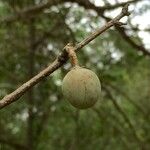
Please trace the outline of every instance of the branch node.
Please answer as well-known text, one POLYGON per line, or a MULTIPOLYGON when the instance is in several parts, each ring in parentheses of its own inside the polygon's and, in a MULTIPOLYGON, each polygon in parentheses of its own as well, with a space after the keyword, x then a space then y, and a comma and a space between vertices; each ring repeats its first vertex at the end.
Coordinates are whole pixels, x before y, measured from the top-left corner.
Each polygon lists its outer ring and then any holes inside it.
POLYGON ((78 61, 75 51, 75 46, 74 48, 73 43, 68 43, 65 47, 65 49, 68 54, 71 61, 71 63, 73 66, 77 66, 78 65, 78 61))

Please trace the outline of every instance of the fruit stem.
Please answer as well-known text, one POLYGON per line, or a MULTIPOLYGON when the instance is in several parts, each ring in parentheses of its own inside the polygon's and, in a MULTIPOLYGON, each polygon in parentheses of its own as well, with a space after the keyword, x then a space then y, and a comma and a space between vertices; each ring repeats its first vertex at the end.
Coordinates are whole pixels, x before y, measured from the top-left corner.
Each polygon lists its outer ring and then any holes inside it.
POLYGON ((78 66, 78 60, 77 56, 75 52, 75 48, 74 48, 72 43, 68 43, 66 46, 66 50, 68 54, 71 61, 71 63, 73 67, 78 66))

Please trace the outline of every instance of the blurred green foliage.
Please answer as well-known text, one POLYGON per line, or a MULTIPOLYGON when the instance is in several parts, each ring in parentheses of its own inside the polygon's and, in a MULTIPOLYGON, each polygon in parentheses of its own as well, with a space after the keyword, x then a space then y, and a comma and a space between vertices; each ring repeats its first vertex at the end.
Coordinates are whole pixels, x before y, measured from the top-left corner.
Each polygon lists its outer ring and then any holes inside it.
MULTIPOLYGON (((27 144, 30 137, 28 131, 29 126, 31 126, 32 141, 30 141, 34 150, 109 150, 115 149, 116 150, 146 150, 150 149, 150 59, 143 55, 124 41, 115 29, 111 28, 84 48, 77 54, 81 65, 86 67, 96 72, 102 83, 102 91, 101 98, 94 108, 79 111, 72 107, 63 97, 61 90, 61 84, 63 78, 70 68, 69 62, 37 85, 31 90, 32 94, 32 105, 29 104, 28 92, 16 102, 6 107, 0 111, 0 150, 6 150, 19 149, 16 144, 20 144, 26 147, 31 146, 27 144), (30 106, 32 110, 32 122, 29 123, 29 110, 30 106)), ((22 21, 17 21, 7 24, 0 24, 0 96, 1 98, 14 90, 24 82, 29 79, 30 65, 32 58, 32 63, 33 75, 35 75, 44 68, 56 58, 58 54, 69 41, 78 42, 82 40, 92 31, 96 28, 103 25, 105 21, 92 11, 87 11, 75 4, 68 3, 50 7, 32 19, 27 18, 22 21), (31 49, 35 55, 31 58, 31 49), (31 31, 34 31, 33 38, 31 31), (34 49, 30 48, 32 44, 34 49), (32 37, 34 43, 31 42, 32 37)), ((34 3, 30 0, 17 0, 13 1, 9 0, 0 0, 0 16, 3 17, 30 5, 34 3)), ((138 41, 139 38, 134 36, 134 32, 132 32, 132 38, 138 41)), ((149 10, 149 6, 144 6, 146 10, 149 10)), ((145 13, 142 8, 141 13, 145 13)))

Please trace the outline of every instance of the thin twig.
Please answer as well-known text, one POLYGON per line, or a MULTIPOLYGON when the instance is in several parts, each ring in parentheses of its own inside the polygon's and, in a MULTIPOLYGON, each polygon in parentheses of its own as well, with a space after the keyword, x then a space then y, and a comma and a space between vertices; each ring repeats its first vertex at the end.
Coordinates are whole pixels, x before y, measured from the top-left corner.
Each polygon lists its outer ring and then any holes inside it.
POLYGON ((27 147, 26 146, 19 143, 14 142, 12 139, 7 139, 0 137, 0 143, 11 146, 12 147, 15 149, 27 150, 27 147))
MULTIPOLYGON (((124 129, 121 127, 123 127, 123 123, 121 122, 120 121, 116 116, 117 115, 114 115, 110 113, 109 113, 108 117, 110 118, 111 116, 113 118, 113 122, 112 119, 108 119, 108 124, 114 128, 115 128, 115 130, 119 131, 121 135, 126 135, 126 133, 124 129), (116 125, 116 121, 117 123, 119 126, 116 125)), ((103 115, 100 111, 100 109, 95 108, 91 109, 96 113, 99 119, 102 119, 99 121, 104 121, 102 122, 106 121, 106 116, 103 115)), ((122 140, 122 141, 127 148, 129 149, 125 136, 120 136, 122 140)))
POLYGON ((124 97, 125 97, 127 101, 131 103, 135 108, 141 112, 142 112, 142 113, 147 119, 147 113, 141 106, 136 103, 123 91, 119 88, 113 84, 109 82, 106 82, 105 80, 105 82, 108 86, 112 88, 112 90, 116 91, 118 93, 124 97))
POLYGON ((114 98, 110 91, 108 89, 108 87, 107 89, 104 85, 103 87, 107 93, 107 94, 112 102, 117 111, 121 114, 124 119, 125 122, 127 123, 133 134, 133 135, 138 143, 139 143, 140 148, 144 148, 142 147, 144 146, 142 142, 139 138, 137 134, 136 130, 134 126, 126 114, 118 104, 116 100, 114 98))
MULTIPOLYGON (((137 50, 142 52, 144 55, 149 56, 150 56, 150 50, 147 49, 143 46, 145 45, 141 45, 137 43, 133 40, 132 40, 130 36, 129 37, 125 31, 125 28, 121 27, 121 29, 119 26, 115 26, 117 30, 125 41, 131 45, 131 46, 137 50)), ((111 19, 105 16, 104 15, 104 11, 102 11, 101 7, 98 7, 92 4, 91 2, 87 1, 78 2, 78 0, 75 1, 79 4, 79 5, 84 7, 86 9, 91 9, 97 12, 98 15, 102 17, 107 21, 111 20, 111 19)), ((141 1, 141 0, 134 1, 134 0, 132 2, 132 3, 135 2, 135 3, 141 1)), ((116 8, 118 7, 113 7, 116 8)), ((112 6, 111 7, 112 9, 112 6)))
POLYGON ((61 4, 59 3, 63 0, 50 0, 46 3, 41 3, 34 6, 30 6, 21 10, 14 14, 9 15, 1 19, 0 18, 0 23, 9 23, 22 19, 26 19, 24 20, 31 18, 33 18, 35 14, 38 14, 45 9, 55 5, 61 4))
MULTIPOLYGON (((65 46, 61 54, 56 58, 54 62, 48 66, 48 67, 32 78, 17 89, 13 92, 5 96, 0 102, 0 109, 1 109, 6 106, 17 100, 26 92, 35 85, 58 69, 59 68, 68 60, 68 56, 66 50, 66 46, 65 46)), ((76 45, 74 50, 76 51, 82 48, 98 36, 117 23, 122 18, 129 15, 128 8, 128 4, 124 6, 120 14, 110 21, 106 23, 103 27, 98 29, 92 33, 86 38, 83 41, 76 45)))
POLYGON ((106 23, 106 25, 99 29, 98 29, 95 31, 85 39, 76 46, 77 51, 79 49, 80 49, 86 45, 94 39, 101 34, 114 25, 118 24, 119 27, 120 25, 122 24, 118 21, 125 16, 129 16, 130 14, 128 10, 128 8, 129 4, 126 4, 123 8, 120 14, 116 17, 110 21, 106 23))
MULTIPOLYGON (((82 6, 84 6, 84 1, 81 0, 48 0, 48 2, 46 3, 42 3, 32 6, 30 6, 19 11, 14 14, 9 15, 4 17, 0 19, 0 23, 11 23, 15 21, 21 20, 25 20, 37 16, 37 14, 41 13, 44 9, 49 8, 52 6, 53 6, 63 3, 67 2, 71 2, 73 3, 75 2, 82 6)), ((92 5, 92 9, 96 9, 100 12, 102 13, 107 10, 112 10, 119 7, 123 7, 125 4, 130 3, 130 4, 132 3, 136 3, 142 0, 130 0, 132 1, 117 3, 113 5, 108 5, 100 7, 98 7, 88 1, 85 1, 86 2, 86 6, 90 8, 92 5)))
MULTIPOLYGON (((138 50, 139 51, 140 51, 145 55, 150 56, 150 50, 146 49, 143 44, 139 44, 134 41, 130 36, 128 36, 125 30, 125 28, 117 26, 115 26, 115 27, 123 39, 128 43, 134 48, 138 50)), ((111 20, 111 19, 103 15, 101 15, 102 17, 108 21, 111 20)))

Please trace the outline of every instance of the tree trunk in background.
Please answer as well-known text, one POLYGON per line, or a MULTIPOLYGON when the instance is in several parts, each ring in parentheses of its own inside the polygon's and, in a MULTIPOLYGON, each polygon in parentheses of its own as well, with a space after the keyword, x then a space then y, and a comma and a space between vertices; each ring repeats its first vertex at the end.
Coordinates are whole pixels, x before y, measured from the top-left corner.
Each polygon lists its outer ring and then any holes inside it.
MULTIPOLYGON (((27 131, 27 146, 29 150, 33 150, 34 148, 34 134, 33 136, 34 132, 33 130, 34 116, 33 108, 34 106, 34 88, 32 88, 28 93, 28 102, 27 100, 28 106, 28 114, 27 131)), ((28 69, 29 69, 28 72, 28 78, 29 78, 33 77, 34 73, 34 69, 35 59, 34 60, 35 54, 35 50, 34 46, 35 38, 35 32, 34 21, 32 18, 29 22, 29 54, 28 59, 29 57, 28 62, 29 60, 28 69)))

